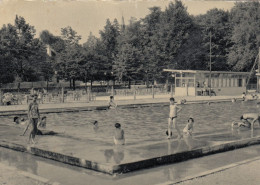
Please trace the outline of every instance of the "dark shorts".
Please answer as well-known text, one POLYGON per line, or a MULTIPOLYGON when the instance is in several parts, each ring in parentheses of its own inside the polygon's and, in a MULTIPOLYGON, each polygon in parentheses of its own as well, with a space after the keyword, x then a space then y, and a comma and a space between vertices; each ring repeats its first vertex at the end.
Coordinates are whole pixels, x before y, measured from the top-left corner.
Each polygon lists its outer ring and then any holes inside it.
POLYGON ((176 118, 178 117, 176 116, 172 117, 168 117, 172 120, 176 118))

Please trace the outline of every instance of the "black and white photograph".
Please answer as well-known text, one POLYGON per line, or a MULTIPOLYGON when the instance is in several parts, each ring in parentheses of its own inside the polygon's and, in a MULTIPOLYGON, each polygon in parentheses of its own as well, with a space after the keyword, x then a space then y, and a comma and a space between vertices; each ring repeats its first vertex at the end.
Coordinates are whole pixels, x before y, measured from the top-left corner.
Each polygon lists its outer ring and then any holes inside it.
POLYGON ((0 0, 0 185, 260 185, 260 0, 0 0))

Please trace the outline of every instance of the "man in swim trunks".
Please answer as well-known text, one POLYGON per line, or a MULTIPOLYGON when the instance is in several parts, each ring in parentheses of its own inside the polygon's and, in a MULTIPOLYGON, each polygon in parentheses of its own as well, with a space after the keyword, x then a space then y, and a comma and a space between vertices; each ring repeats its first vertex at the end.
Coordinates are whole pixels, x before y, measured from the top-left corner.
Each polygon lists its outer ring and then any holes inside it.
MULTIPOLYGON (((175 104, 175 100, 172 96, 170 99, 170 109, 168 123, 168 133, 171 133, 171 129, 172 125, 173 123, 173 125, 176 130, 178 134, 178 138, 181 138, 181 133, 178 127, 177 122, 177 113, 181 111, 181 110, 182 109, 175 104)), ((171 137, 171 134, 168 134, 168 139, 172 138, 171 137)))

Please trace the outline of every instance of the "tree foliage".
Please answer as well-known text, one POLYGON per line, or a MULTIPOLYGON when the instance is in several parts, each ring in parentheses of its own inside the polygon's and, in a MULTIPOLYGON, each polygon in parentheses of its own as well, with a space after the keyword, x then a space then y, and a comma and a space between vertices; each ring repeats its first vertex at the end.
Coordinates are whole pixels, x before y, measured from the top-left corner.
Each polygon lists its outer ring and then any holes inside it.
POLYGON ((96 37, 91 32, 85 44, 80 44, 81 36, 70 26, 61 29, 61 33, 58 37, 46 30, 42 31, 39 39, 35 37, 35 28, 28 24, 23 17, 16 16, 13 24, 4 25, 0 30, 0 83, 6 83, 16 81, 36 81, 40 76, 49 81, 56 70, 60 79, 73 81, 78 80, 88 81, 101 80, 115 80, 124 81, 141 80, 146 81, 147 85, 151 82, 166 78, 163 68, 209 70, 210 56, 212 60, 212 70, 250 71, 257 56, 260 44, 260 3, 256 1, 236 3, 234 7, 229 11, 220 10, 215 8, 210 10, 205 14, 197 16, 191 16, 181 1, 174 0, 163 11, 158 7, 149 8, 150 12, 142 19, 131 18, 129 24, 125 24, 123 17, 121 25, 116 18, 113 22, 107 19, 105 26, 100 32, 100 37, 96 37), (46 56, 46 48, 51 48, 53 55, 46 56))
POLYGON ((228 57, 228 63, 231 67, 231 69, 238 71, 250 71, 257 55, 260 44, 260 3, 256 1, 252 2, 237 3, 231 11, 231 21, 233 29, 232 30, 232 34, 231 38, 232 44, 228 57))

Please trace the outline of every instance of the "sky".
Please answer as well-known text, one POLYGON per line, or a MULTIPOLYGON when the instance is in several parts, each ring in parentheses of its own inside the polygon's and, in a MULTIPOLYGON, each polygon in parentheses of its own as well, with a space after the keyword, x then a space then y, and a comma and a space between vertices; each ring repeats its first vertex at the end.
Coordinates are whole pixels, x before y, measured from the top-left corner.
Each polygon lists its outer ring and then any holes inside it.
MULTIPOLYGON (((85 43, 90 32, 92 32, 95 36, 99 37, 99 30, 103 29, 108 18, 112 21, 117 18, 120 24, 123 16, 127 25, 131 17, 134 17, 138 19, 145 17, 149 12, 149 7, 158 6, 163 10, 164 10, 171 0, 121 0, 108 1, 96 0, 23 0, 0 0, 0 28, 3 24, 7 24, 9 23, 14 24, 15 14, 24 17, 26 21, 36 29, 36 35, 37 37, 42 30, 49 30, 53 35, 60 36, 61 28, 71 26, 78 34, 82 36, 81 43, 85 43)), ((183 0, 184 5, 187 7, 187 11, 192 15, 197 15, 206 13, 209 9, 216 8, 226 10, 230 10, 234 5, 235 1, 215 0, 210 1, 196 0, 183 0)))

